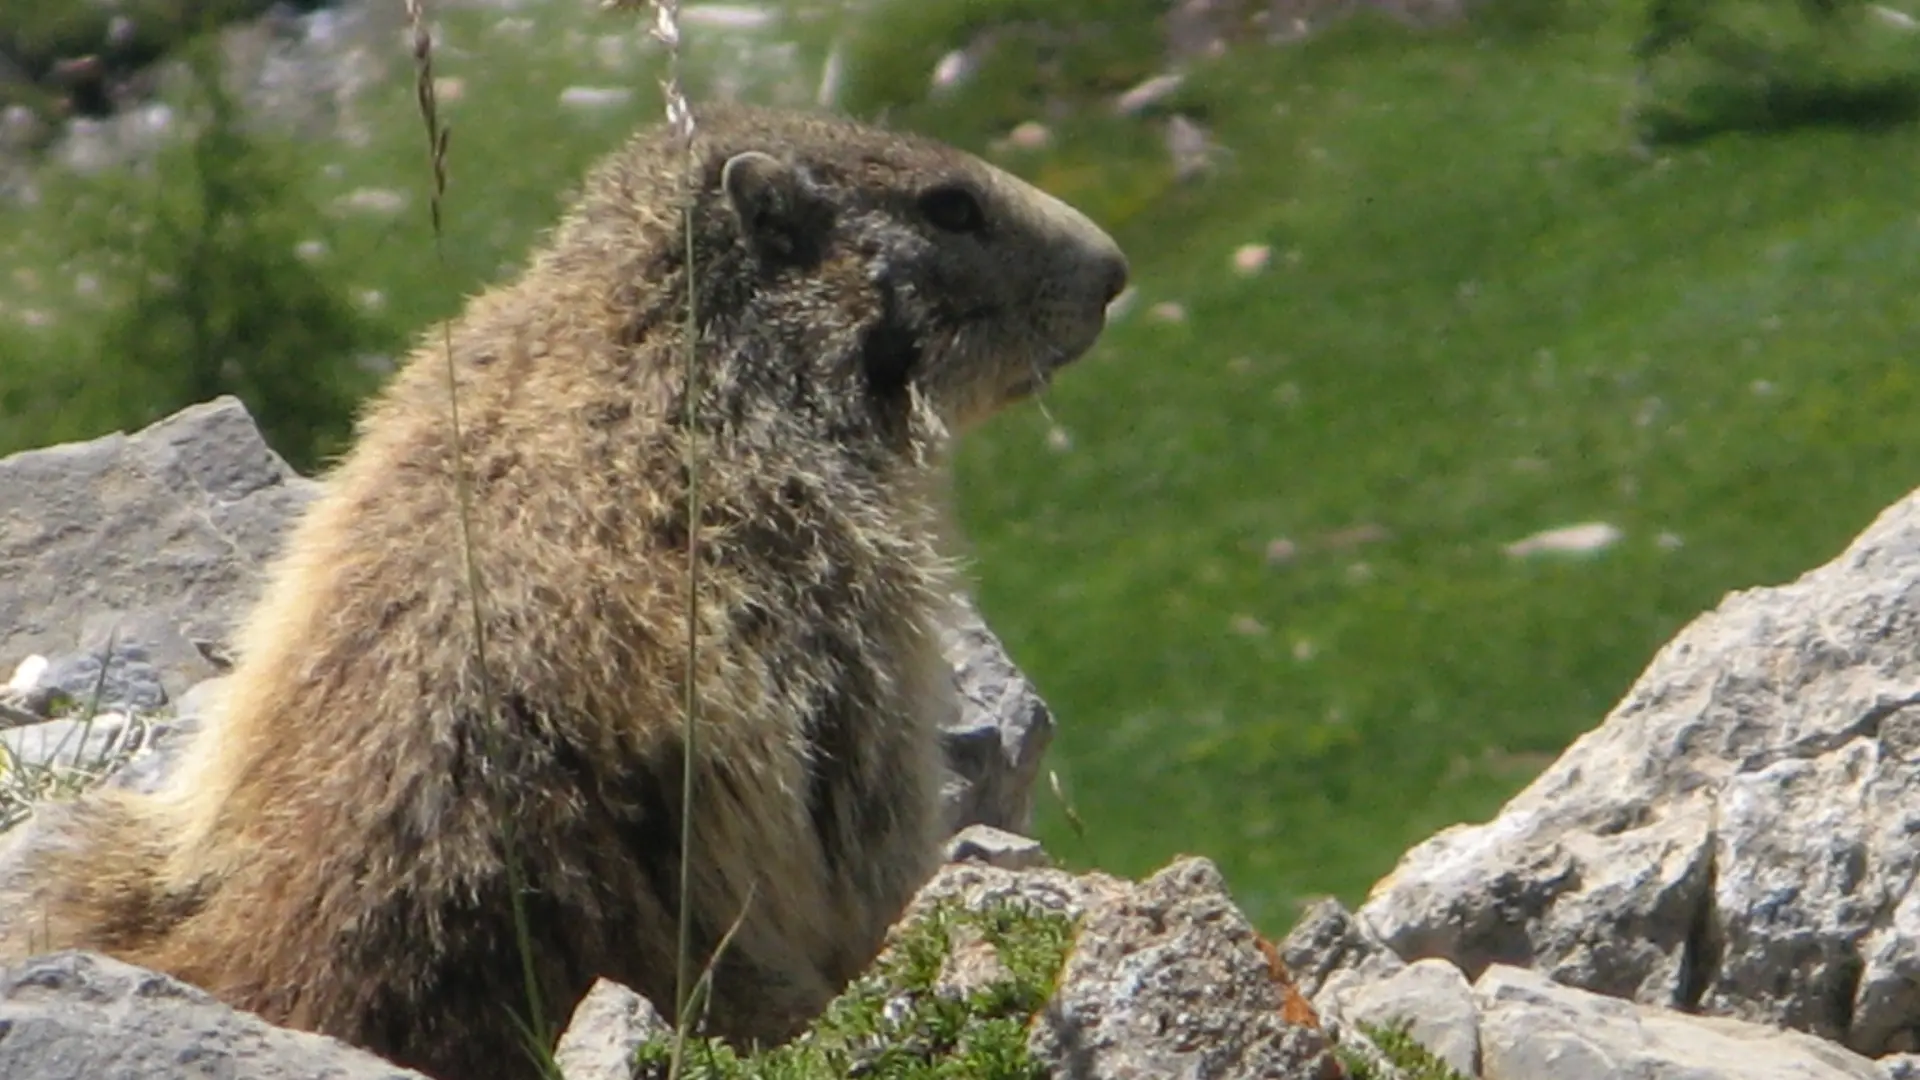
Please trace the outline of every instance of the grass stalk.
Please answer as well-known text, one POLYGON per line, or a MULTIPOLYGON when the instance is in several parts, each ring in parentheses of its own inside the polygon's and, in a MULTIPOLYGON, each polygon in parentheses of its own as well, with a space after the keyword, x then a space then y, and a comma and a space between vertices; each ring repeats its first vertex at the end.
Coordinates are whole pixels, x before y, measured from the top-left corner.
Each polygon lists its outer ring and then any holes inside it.
MULTIPOLYGON (((471 488, 464 456, 456 369, 451 342, 451 318, 440 322, 448 398, 453 482, 455 486, 460 544, 468 586, 476 663, 482 701, 489 723, 485 725, 490 760, 500 762, 498 723, 502 723, 488 660, 483 588, 472 525, 471 488)), ((443 281, 451 281, 444 246, 443 206, 448 185, 447 161, 451 130, 440 121, 433 73, 431 36, 422 0, 405 0, 415 66, 416 100, 427 138, 432 185, 428 200, 436 261, 443 281)), ((525 886, 513 811, 507 805, 504 788, 494 791, 501 804, 495 818, 500 822, 513 925, 527 1003, 530 1052, 547 1072, 555 1074, 547 1047, 554 1033, 546 1021, 534 963, 531 937, 523 897, 525 886)))

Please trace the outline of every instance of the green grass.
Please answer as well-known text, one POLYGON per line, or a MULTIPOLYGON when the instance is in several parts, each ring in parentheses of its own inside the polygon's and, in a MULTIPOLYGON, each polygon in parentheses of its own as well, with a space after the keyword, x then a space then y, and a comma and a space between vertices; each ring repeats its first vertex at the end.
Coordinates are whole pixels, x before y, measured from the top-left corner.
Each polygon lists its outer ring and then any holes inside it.
MULTIPOLYGON (((1626 124, 1639 31, 1630 8, 1493 6, 1481 24, 1427 34, 1356 18, 1298 47, 1243 46, 1204 66, 1153 118, 1113 118, 1104 100, 1158 68, 1146 0, 890 4, 848 43, 848 106, 983 151, 1017 121, 1045 116, 1054 144, 999 159, 1107 223, 1131 253, 1140 301, 1045 399, 990 424, 961 454, 960 501, 982 608, 1062 722, 1051 758, 1088 829, 1082 840, 1043 794, 1041 835, 1068 862, 1142 875, 1183 850, 1212 856, 1263 929, 1279 933, 1311 894, 1356 900, 1405 848, 1445 824, 1485 817, 1618 699, 1658 645, 1728 589, 1781 581, 1829 558, 1882 507, 1920 483, 1920 379, 1912 356, 1920 314, 1920 212, 1913 197, 1920 133, 1912 123, 1769 113, 1764 86, 1728 129, 1640 152, 1626 124), (1500 547, 1533 531, 1598 518, 1626 531, 1620 544, 1590 559, 1511 560, 1500 547), (1197 184, 1175 184, 1156 124, 1170 107, 1202 120, 1223 147, 1215 173, 1197 184), (926 74, 939 56, 988 22, 1003 29, 1001 50, 956 93, 926 101, 926 74), (1242 278, 1229 260, 1247 242, 1272 246, 1270 268, 1242 278), (1186 322, 1150 319, 1159 302, 1183 304, 1186 322), (1299 545, 1290 562, 1265 557, 1277 538, 1299 545), (1342 544, 1363 524, 1385 538, 1342 544)), ((516 13, 536 22, 526 36, 501 30, 499 15, 451 11, 437 68, 465 91, 443 107, 453 128, 447 280, 434 263, 423 205, 429 179, 404 53, 365 110, 367 146, 298 146, 289 193, 323 209, 310 223, 330 249, 319 268, 343 289, 379 289, 390 349, 516 263, 588 161, 658 110, 650 67, 599 67, 599 35, 638 35, 636 24, 549 0, 516 13), (356 187, 396 188, 414 201, 395 219, 331 209, 356 187), (587 113, 557 106, 570 84, 634 86, 628 104, 587 113)), ((0 214, 0 314, 40 309, 46 326, 0 321, 6 359, 67 372, 122 296, 112 282, 89 300, 68 285, 90 263, 65 251, 45 209, 0 214)), ((799 102, 840 21, 808 22, 792 67, 735 61, 713 31, 690 27, 692 94, 709 97, 727 72, 762 72, 747 96, 799 102)), ((57 430, 61 397, 7 390, 0 377, 0 438, 57 430)))

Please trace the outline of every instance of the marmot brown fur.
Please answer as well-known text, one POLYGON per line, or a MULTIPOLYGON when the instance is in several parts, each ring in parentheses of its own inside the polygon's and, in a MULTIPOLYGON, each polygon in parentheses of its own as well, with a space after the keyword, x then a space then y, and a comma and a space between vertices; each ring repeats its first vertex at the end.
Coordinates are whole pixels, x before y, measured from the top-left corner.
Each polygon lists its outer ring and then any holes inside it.
POLYGON ((1128 266, 1112 239, 1077 211, 985 162, 935 142, 819 117, 714 105, 700 109, 693 153, 661 129, 640 135, 589 174, 584 193, 518 279, 475 297, 450 327, 463 444, 451 443, 443 337, 432 331, 360 419, 356 442, 294 533, 242 635, 223 717, 158 796, 101 791, 81 800, 27 868, 26 893, 0 898, 0 959, 65 947, 90 948, 175 975, 272 1021, 337 1036, 444 1080, 534 1076, 515 1018, 528 1010, 511 902, 513 845, 531 941, 532 974, 549 1018, 564 1019, 598 975, 633 986, 671 1017, 675 999, 688 596, 686 443, 701 461, 697 683, 701 706, 690 908, 696 964, 742 919, 717 965, 707 1029, 735 1040, 779 1041, 792 1035, 873 958, 886 929, 937 863, 941 776, 936 724, 955 696, 934 623, 950 592, 941 507, 950 437, 1038 387, 1093 344, 1128 266), (683 408, 688 270, 682 212, 692 202, 700 391, 690 428, 683 408), (485 631, 476 641, 454 468, 464 462, 485 631))

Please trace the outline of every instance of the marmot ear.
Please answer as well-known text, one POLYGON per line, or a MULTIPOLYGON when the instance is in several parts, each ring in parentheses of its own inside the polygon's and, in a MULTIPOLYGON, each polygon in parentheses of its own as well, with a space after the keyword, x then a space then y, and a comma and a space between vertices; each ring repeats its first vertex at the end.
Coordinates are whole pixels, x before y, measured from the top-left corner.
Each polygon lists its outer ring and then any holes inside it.
POLYGON ((781 261, 813 261, 831 221, 831 212, 798 169, 763 151, 744 151, 729 158, 721 169, 720 184, 740 223, 744 237, 762 256, 781 261))

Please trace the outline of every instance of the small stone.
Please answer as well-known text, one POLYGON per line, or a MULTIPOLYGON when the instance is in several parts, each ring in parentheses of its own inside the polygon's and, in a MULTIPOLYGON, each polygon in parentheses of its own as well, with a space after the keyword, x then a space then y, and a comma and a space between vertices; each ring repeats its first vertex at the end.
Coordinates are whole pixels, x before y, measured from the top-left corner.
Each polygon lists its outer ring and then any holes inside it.
POLYGON ((1051 141, 1051 132, 1046 126, 1036 121, 1029 120, 1018 125, 1008 134, 1008 142, 1019 149, 1036 150, 1046 147, 1051 141))
POLYGON ((1171 301, 1165 301, 1154 304, 1148 312, 1150 318, 1157 322, 1170 323, 1182 323, 1186 321, 1187 315, 1186 309, 1180 303, 1171 301))
POLYGON ((605 87, 571 86, 564 89, 559 96, 561 106, 578 109, 604 109, 623 106, 633 98, 631 89, 624 87, 605 87))
POLYGON ((760 29, 772 25, 778 17, 777 12, 767 7, 727 4, 696 4, 682 7, 678 13, 682 26, 703 26, 736 30, 760 29))
POLYGON ((1233 257, 1233 267, 1240 275, 1253 275, 1266 268, 1271 261, 1272 253, 1270 246, 1250 244, 1238 248, 1233 257))
POLYGON ((16 666, 6 685, 5 689, 12 692, 23 694, 30 692, 38 687, 49 665, 48 658, 34 653, 26 657, 16 666))
POLYGON ((640 1046, 654 1037, 672 1031, 651 1002, 625 986, 603 978, 597 980, 575 1010, 552 1055, 564 1080, 629 1080, 633 1059, 640 1046))
POLYGON ((1050 865, 1050 860, 1038 840, 986 825, 972 825, 962 830, 948 841, 945 851, 945 862, 978 862, 1007 870, 1023 870, 1050 865))
POLYGON ((295 248, 295 255, 303 261, 310 263, 320 261, 327 253, 328 247, 324 241, 317 239, 308 239, 298 243, 295 248))
POLYGON ((1298 545, 1290 539, 1285 537, 1278 537, 1269 542, 1265 550, 1265 560, 1270 565, 1279 565, 1292 562, 1298 555, 1298 545))
POLYGON ((1138 84, 1121 94, 1114 102, 1114 111, 1119 115, 1127 116, 1136 115, 1171 96, 1184 84, 1185 77, 1177 73, 1168 73, 1152 77, 1138 84))
POLYGON ((408 201, 404 193, 392 189, 361 187, 353 190, 335 200, 335 205, 351 211, 388 215, 396 215, 406 208, 408 201))
POLYGON ((434 92, 436 100, 443 104, 456 103, 464 98, 467 85, 464 78, 457 76, 441 76, 434 79, 434 92))
POLYGON ((1585 555, 1595 553, 1613 545, 1623 536, 1622 530, 1611 524, 1602 522, 1588 522, 1542 531, 1506 545, 1503 550, 1511 557, 1524 557, 1541 554, 1558 554, 1585 555))
POLYGON ((1057 426, 1051 426, 1048 431, 1046 437, 1047 446, 1051 450, 1058 453, 1068 452, 1072 447, 1072 436, 1064 429, 1057 426))
POLYGON ((1236 614, 1230 621, 1230 627, 1234 633, 1243 636, 1256 637, 1268 634, 1268 628, 1258 619, 1252 615, 1242 614, 1236 614))
POLYGON ((947 90, 955 87, 971 75, 977 64, 973 55, 964 50, 953 50, 944 55, 937 63, 931 76, 932 87, 937 91, 947 90))

